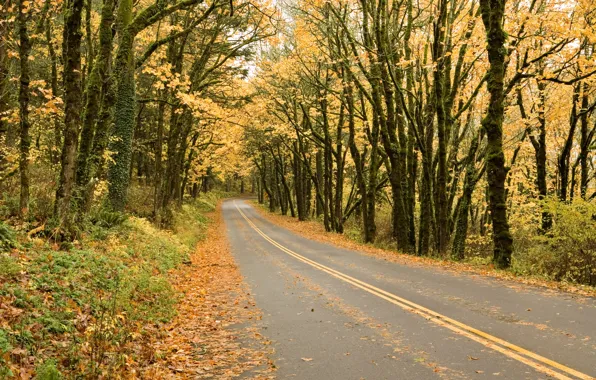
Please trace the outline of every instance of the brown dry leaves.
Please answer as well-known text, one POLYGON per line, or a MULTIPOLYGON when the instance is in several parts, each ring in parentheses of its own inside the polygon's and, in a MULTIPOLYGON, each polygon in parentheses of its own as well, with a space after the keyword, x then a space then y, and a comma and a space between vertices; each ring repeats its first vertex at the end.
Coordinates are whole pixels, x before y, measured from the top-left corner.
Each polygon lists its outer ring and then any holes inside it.
POLYGON ((268 355, 272 352, 269 343, 258 333, 254 323, 262 317, 249 294, 231 254, 227 242, 220 206, 217 211, 209 216, 212 221, 205 240, 200 243, 191 258, 191 264, 178 269, 171 274, 172 281, 176 289, 184 295, 177 307, 178 315, 162 329, 160 336, 153 339, 151 351, 144 354, 149 364, 142 371, 142 377, 163 379, 208 378, 227 379, 248 373, 250 377, 257 379, 274 379, 274 366, 268 355))
POLYGON ((334 245, 343 248, 357 251, 392 262, 412 266, 425 266, 443 270, 447 270, 457 273, 467 272, 473 275, 489 276, 497 279, 513 281, 511 283, 503 282, 507 286, 516 289, 522 284, 541 287, 551 290, 561 290, 581 296, 596 297, 596 289, 590 287, 546 280, 538 278, 517 276, 510 272, 497 270, 491 266, 474 265, 467 263, 460 263, 448 260, 403 254, 396 251, 383 249, 356 242, 341 234, 325 231, 324 226, 316 221, 305 221, 301 222, 296 218, 270 213, 257 203, 253 202, 254 208, 265 218, 272 222, 307 238, 317 241, 334 245))

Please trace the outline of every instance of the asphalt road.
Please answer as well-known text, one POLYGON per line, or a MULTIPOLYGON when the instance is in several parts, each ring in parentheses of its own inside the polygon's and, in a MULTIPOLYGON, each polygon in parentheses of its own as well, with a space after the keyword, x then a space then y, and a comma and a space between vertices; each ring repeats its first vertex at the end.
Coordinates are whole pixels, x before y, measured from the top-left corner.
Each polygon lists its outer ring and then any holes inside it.
POLYGON ((596 300, 469 274, 456 274, 449 271, 414 265, 401 265, 360 253, 309 240, 267 221, 245 200, 228 200, 222 206, 232 252, 259 308, 264 312, 260 324, 262 334, 272 341, 278 378, 339 380, 360 379, 474 379, 478 378, 505 379, 591 379, 596 376, 596 300))

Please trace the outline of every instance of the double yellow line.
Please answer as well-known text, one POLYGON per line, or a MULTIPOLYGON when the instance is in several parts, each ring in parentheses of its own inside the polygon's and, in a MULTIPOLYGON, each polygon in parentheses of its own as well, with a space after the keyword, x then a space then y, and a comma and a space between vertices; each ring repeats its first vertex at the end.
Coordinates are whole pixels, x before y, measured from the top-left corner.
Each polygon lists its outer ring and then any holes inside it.
POLYGON ((285 247, 269 237, 250 220, 234 201, 235 206, 241 215, 254 230, 266 240, 285 253, 328 274, 411 312, 419 315, 437 324, 455 332, 527 365, 545 374, 561 380, 569 380, 573 379, 592 380, 596 379, 592 377, 573 369, 484 332, 393 294, 307 258, 285 247))

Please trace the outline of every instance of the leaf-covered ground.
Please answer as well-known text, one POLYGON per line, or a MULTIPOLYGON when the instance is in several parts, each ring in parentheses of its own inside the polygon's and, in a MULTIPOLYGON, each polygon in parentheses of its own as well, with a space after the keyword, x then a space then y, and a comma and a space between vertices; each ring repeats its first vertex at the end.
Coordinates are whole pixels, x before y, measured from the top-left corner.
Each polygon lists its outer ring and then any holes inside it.
POLYGON ((229 249, 220 207, 217 211, 209 215, 211 222, 206 239, 199 243, 195 251, 191 256, 189 265, 185 265, 171 274, 173 286, 184 295, 177 307, 178 314, 170 323, 163 327, 164 333, 153 342, 155 362, 143 369, 143 378, 207 378, 228 379, 244 374, 243 378, 269 379, 274 377, 274 364, 268 357, 272 351, 268 341, 263 338, 254 326, 254 322, 261 319, 261 315, 243 281, 229 249))
POLYGON ((12 243, 0 252, 0 379, 12 378, 50 380, 74 378, 114 379, 125 378, 214 378, 223 379, 235 377, 272 378, 274 367, 267 357, 271 349, 254 326, 260 314, 243 282, 228 248, 220 209, 214 210, 220 196, 214 195, 184 206, 175 214, 174 231, 160 230, 145 219, 112 214, 101 215, 70 248, 66 249, 46 238, 28 236, 16 223, 13 227, 4 226, 12 243))

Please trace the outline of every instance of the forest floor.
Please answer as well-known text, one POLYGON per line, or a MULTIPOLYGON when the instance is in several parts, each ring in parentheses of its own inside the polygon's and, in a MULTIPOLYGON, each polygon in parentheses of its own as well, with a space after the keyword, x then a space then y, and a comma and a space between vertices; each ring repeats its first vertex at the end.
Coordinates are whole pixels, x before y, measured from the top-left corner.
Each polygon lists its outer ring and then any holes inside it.
POLYGON ((252 202, 259 214, 270 221, 304 237, 320 242, 332 244, 339 247, 353 250, 404 265, 427 266, 439 269, 458 273, 465 272, 523 284, 541 287, 553 290, 559 290, 583 296, 596 297, 596 288, 567 282, 553 281, 538 276, 522 275, 510 271, 497 269, 490 263, 474 262, 470 261, 458 262, 440 257, 423 257, 401 253, 397 251, 355 241, 346 234, 341 234, 325 231, 323 224, 317 220, 300 221, 290 216, 270 212, 265 205, 259 204, 256 200, 252 202))

